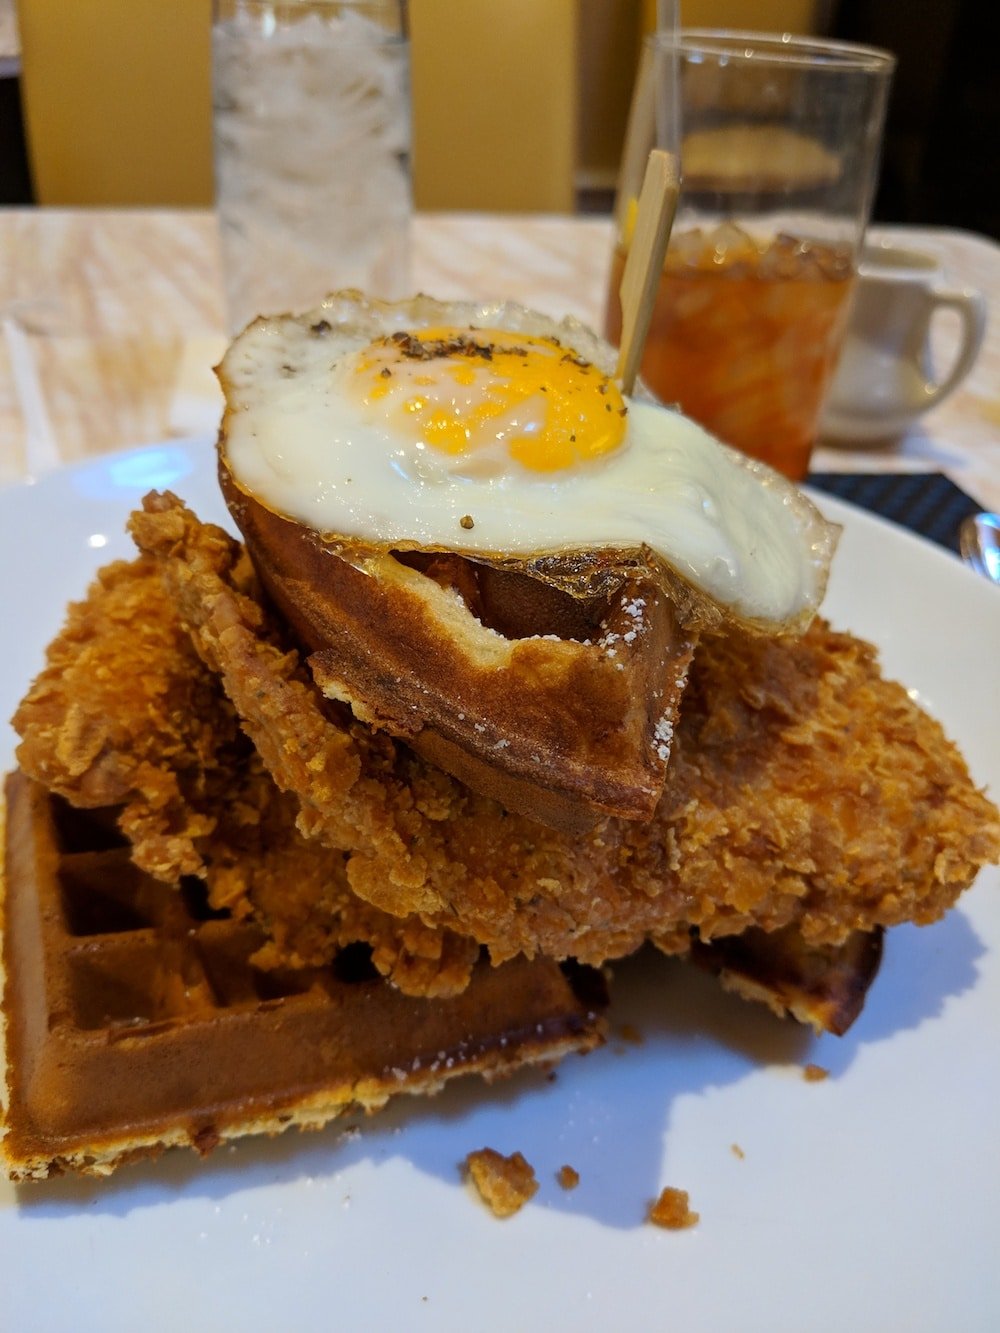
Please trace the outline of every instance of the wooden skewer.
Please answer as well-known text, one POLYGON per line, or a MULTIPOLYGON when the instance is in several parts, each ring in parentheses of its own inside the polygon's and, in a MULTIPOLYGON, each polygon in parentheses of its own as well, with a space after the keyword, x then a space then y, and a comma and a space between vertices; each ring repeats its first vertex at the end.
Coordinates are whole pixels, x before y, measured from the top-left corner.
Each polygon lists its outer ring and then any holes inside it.
POLYGON ((632 394, 650 322, 658 284, 678 200, 679 180, 676 156, 654 148, 649 155, 639 200, 635 226, 619 290, 622 310, 622 333, 616 375, 623 393, 632 394))

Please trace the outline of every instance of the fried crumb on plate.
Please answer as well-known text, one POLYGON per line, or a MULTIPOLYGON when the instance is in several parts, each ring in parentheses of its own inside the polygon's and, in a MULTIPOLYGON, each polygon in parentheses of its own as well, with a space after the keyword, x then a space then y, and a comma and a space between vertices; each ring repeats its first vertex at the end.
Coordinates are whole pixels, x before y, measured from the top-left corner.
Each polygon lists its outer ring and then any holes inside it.
POLYGON ((740 1160, 745 1160, 745 1152, 739 1144, 734 1142, 731 1146, 731 1152, 740 1160))
POLYGON ((823 1067, 813 1063, 807 1063, 803 1070, 803 1076, 806 1082, 819 1082, 825 1080, 829 1077, 829 1071, 823 1067))
POLYGON ((566 1164, 559 1169, 556 1177, 559 1184, 564 1190, 571 1190, 576 1188, 580 1180, 579 1172, 570 1165, 566 1164))
POLYGON ((686 1229, 697 1224, 699 1220, 699 1214, 690 1210, 688 1192, 672 1187, 665 1187, 649 1209, 647 1215, 647 1221, 662 1228, 674 1230, 686 1229))
POLYGON ((465 1172, 472 1181, 482 1199, 497 1217, 506 1218, 514 1214, 536 1194, 538 1185, 534 1170, 519 1151, 506 1157, 491 1147, 469 1152, 464 1161, 465 1172))

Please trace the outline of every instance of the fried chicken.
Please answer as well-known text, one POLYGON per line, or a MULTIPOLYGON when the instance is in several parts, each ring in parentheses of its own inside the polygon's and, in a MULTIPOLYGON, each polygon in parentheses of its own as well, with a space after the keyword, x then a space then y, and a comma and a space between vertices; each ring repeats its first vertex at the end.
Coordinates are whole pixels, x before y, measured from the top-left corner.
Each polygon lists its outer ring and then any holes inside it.
MULTIPOLYGON (((199 660, 163 588, 157 563, 149 557, 132 562, 119 561, 101 569, 86 601, 69 606, 65 627, 48 649, 46 665, 17 710, 12 723, 24 739, 17 755, 24 768, 51 790, 84 807, 122 805, 121 828, 134 846, 137 863, 150 874, 169 880, 206 871, 200 848, 215 831, 220 801, 253 753, 240 729, 239 718, 199 660)), ((255 806, 252 775, 248 772, 240 796, 255 806)))
MULTIPOLYGON (((139 867, 173 885, 189 874, 206 880, 211 906, 258 919, 272 939, 255 960, 259 966, 297 967, 323 964, 342 946, 359 941, 371 944, 375 966, 407 993, 441 995, 463 990, 480 949, 469 937, 427 927, 417 919, 388 916, 355 896, 347 886, 343 854, 302 837, 295 826, 298 801, 279 792, 240 726, 238 715, 223 693, 218 678, 202 664, 164 589, 157 561, 144 557, 102 569, 85 601, 70 606, 66 626, 49 647, 47 663, 16 712, 13 723, 23 738, 16 754, 23 770, 48 788, 83 808, 120 806, 119 823, 139 867)), ((252 589, 250 566, 237 560, 230 571, 236 587, 252 589)))
POLYGON ((584 838, 570 838, 477 797, 400 746, 333 711, 319 694, 281 628, 241 581, 242 550, 220 530, 202 525, 172 496, 152 496, 131 522, 139 550, 161 562, 165 586, 204 664, 216 674, 275 783, 299 802, 298 827, 304 837, 345 853, 347 881, 355 894, 384 912, 456 931, 488 946, 495 963, 522 952, 599 962, 628 953, 649 937, 666 952, 686 952, 694 932, 704 941, 758 927, 771 932, 794 922, 808 945, 838 945, 852 931, 941 917, 984 864, 1000 855, 1000 826, 995 808, 974 786, 956 749, 902 687, 880 678, 873 648, 818 621, 801 639, 754 639, 738 634, 703 642, 694 664, 675 741, 668 790, 649 824, 605 820, 584 838))
POLYGON ((606 820, 584 839, 571 839, 476 795, 323 699, 260 597, 242 549, 220 530, 201 524, 173 497, 153 497, 132 521, 141 556, 106 568, 50 648, 48 664, 18 710, 19 760, 27 772, 77 805, 118 805, 138 864, 170 883, 190 873, 206 879, 212 904, 258 918, 271 938, 258 963, 297 967, 323 962, 347 942, 368 941, 379 969, 411 994, 450 994, 464 985, 481 943, 497 962, 521 952, 601 962, 630 952, 648 937, 669 953, 757 928, 773 933, 789 926, 806 949, 829 950, 860 930, 939 917, 1000 846, 996 811, 973 786, 957 752, 900 687, 881 680, 872 648, 819 623, 802 639, 766 640, 741 636, 705 640, 695 660, 671 764, 671 784, 650 824, 606 820))

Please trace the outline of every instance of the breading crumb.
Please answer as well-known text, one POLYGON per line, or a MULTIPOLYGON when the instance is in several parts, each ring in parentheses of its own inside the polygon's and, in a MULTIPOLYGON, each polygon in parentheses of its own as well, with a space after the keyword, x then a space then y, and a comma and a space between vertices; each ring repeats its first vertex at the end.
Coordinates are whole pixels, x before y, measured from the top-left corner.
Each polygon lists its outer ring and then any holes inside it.
POLYGON ((689 1197, 686 1191, 671 1187, 665 1187, 657 1199, 650 1207, 647 1214, 647 1221, 662 1228, 676 1230, 688 1228, 698 1224, 699 1214, 689 1209, 689 1197))
POLYGON ((731 1150, 734 1156, 741 1160, 745 1160, 745 1153, 739 1144, 733 1143, 731 1146, 731 1150))
POLYGON ((559 1184, 563 1189, 568 1190, 575 1189, 579 1183, 580 1177, 578 1172, 571 1165, 563 1165, 557 1174, 557 1180, 559 1184))
POLYGON ((829 1071, 821 1066, 809 1062, 804 1068, 803 1073, 804 1079, 808 1082, 817 1082, 825 1080, 829 1077, 829 1071))
POLYGON ((483 1200, 497 1217, 504 1218, 511 1216, 533 1197, 539 1187, 534 1170, 519 1151, 506 1157, 490 1147, 468 1153, 465 1162, 465 1169, 483 1200))

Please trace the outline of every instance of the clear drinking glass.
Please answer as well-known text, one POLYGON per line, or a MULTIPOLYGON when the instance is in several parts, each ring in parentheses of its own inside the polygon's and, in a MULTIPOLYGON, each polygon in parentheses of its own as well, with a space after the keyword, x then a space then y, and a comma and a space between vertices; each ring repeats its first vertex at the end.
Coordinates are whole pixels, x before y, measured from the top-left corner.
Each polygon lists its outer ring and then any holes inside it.
POLYGON ((641 368, 642 379, 664 402, 675 403, 720 438, 799 480, 806 474, 824 396, 837 360, 876 180, 885 107, 895 57, 883 51, 825 40, 694 29, 651 36, 643 48, 619 182, 606 331, 613 342, 621 336, 619 290, 648 151, 655 145, 680 154, 680 198, 641 368))
POLYGON ((387 300, 409 294, 409 226, 411 217, 409 56, 406 0, 214 0, 212 56, 216 191, 229 326, 234 333, 258 314, 305 310, 335 289, 354 286, 387 300))

